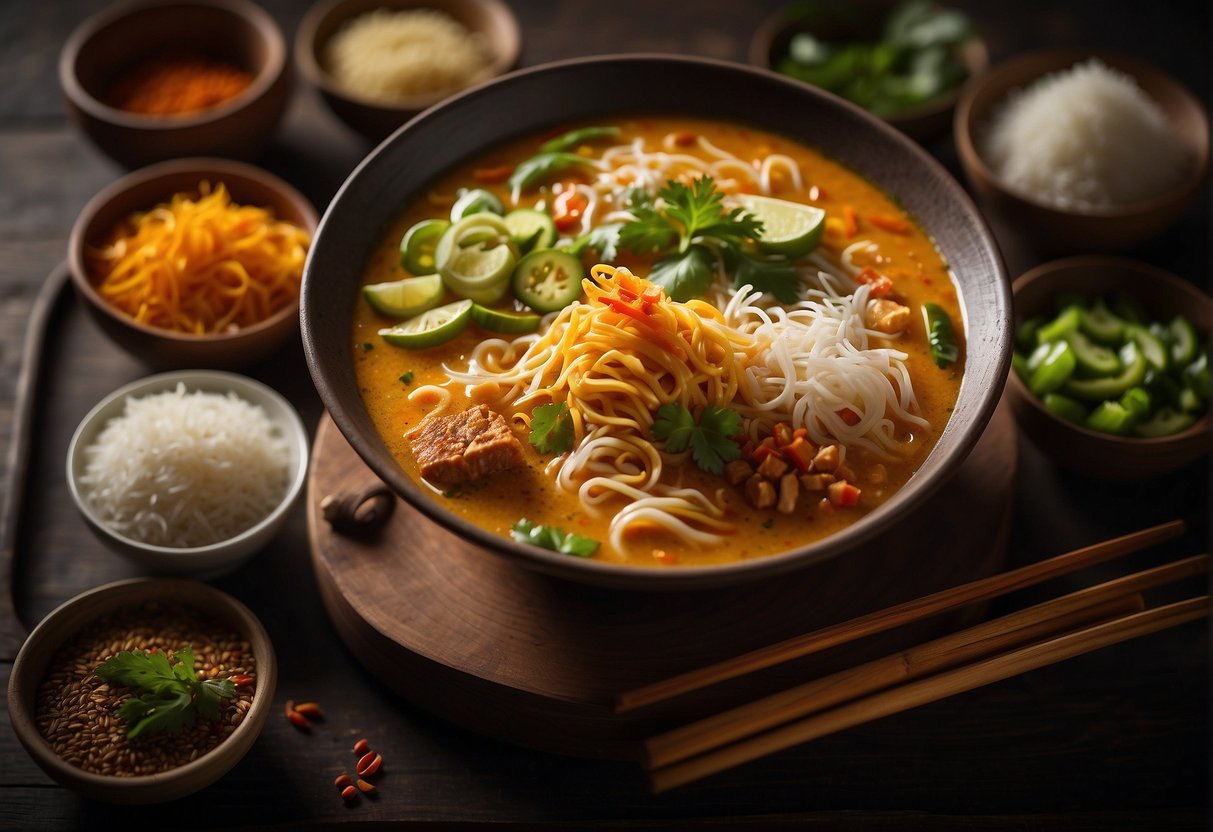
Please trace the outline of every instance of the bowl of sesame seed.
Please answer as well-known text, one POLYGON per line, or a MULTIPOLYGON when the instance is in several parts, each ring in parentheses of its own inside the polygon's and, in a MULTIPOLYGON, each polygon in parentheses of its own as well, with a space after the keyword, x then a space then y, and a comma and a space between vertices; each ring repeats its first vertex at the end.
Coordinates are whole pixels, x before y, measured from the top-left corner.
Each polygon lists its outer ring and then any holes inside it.
POLYGON ((90 798, 116 804, 146 804, 173 800, 198 791, 226 774, 250 749, 263 728, 275 694, 277 667, 272 643, 256 616, 235 598, 208 585, 191 580, 139 578, 108 584, 74 597, 55 609, 34 629, 17 655, 9 681, 8 702, 14 733, 37 764, 57 782, 90 798))

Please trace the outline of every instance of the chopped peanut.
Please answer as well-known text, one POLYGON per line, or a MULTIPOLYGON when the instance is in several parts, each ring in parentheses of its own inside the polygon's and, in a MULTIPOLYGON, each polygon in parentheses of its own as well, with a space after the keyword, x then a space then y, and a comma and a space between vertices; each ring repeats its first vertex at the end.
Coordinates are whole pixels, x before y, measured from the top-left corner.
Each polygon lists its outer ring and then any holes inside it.
POLYGON ((766 456, 758 466, 757 473, 769 479, 777 480, 787 472, 788 468, 788 464, 774 454, 766 456))
POLYGON ((777 510, 786 514, 790 514, 795 510, 799 492, 799 483, 795 474, 784 474, 780 479, 779 493, 777 510))
POLYGON ((828 486, 835 481, 834 475, 826 473, 814 473, 800 476, 800 484, 806 491, 813 492, 818 492, 825 491, 828 486))
POLYGON ((726 478, 729 483, 733 485, 740 485, 754 475, 754 470, 750 463, 743 459, 736 459, 725 465, 724 472, 726 478))
POLYGON ((813 460, 813 466, 816 471, 834 471, 840 463, 840 456, 839 447, 835 444, 821 446, 813 460))
POLYGON ((768 508, 775 504, 776 500, 775 490, 770 481, 756 474, 747 481, 745 487, 747 498, 754 507, 760 509, 768 508))
POLYGON ((855 505, 858 501, 860 496, 860 490, 845 480, 840 480, 829 485, 827 490, 829 502, 835 506, 844 507, 855 505))
POLYGON ((910 320, 911 312, 908 307, 894 301, 883 299, 870 299, 865 307, 864 316, 865 325, 870 329, 887 334, 896 334, 904 331, 910 320))

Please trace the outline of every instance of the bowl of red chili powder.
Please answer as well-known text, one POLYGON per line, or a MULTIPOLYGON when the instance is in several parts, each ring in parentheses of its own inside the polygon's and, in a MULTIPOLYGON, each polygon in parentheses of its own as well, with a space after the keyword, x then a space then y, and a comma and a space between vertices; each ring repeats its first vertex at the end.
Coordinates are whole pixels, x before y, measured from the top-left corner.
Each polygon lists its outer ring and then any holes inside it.
POLYGON ((69 114, 98 148, 128 168, 171 158, 203 155, 253 160, 267 147, 286 108, 290 83, 288 53, 280 27, 263 9, 247 0, 136 0, 114 5, 83 22, 67 40, 60 55, 59 75, 69 114))

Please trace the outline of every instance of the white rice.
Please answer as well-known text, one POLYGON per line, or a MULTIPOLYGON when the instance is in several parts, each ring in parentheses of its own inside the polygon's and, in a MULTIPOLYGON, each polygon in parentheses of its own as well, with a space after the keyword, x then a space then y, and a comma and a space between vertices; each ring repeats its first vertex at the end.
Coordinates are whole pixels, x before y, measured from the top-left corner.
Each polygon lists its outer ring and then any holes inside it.
POLYGON ((290 450, 282 431, 261 408, 230 393, 188 392, 180 383, 175 390, 126 400, 124 414, 109 421, 85 452, 85 471, 78 481, 84 500, 102 523, 124 537, 151 544, 175 548, 203 546, 232 538, 261 521, 273 511, 288 489, 290 450))
POLYGON ((1127 76, 1094 59, 1042 78, 1025 90, 1016 91, 995 115, 982 150, 985 161, 1004 185, 1021 194, 1071 211, 1128 204, 1158 195, 1180 183, 1192 162, 1160 108, 1127 76))
POLYGON ((484 75, 492 58, 482 33, 471 31, 445 13, 432 9, 400 10, 377 9, 358 16, 344 25, 328 42, 325 53, 326 68, 340 85, 351 93, 387 103, 404 98, 456 90, 469 85, 484 75))

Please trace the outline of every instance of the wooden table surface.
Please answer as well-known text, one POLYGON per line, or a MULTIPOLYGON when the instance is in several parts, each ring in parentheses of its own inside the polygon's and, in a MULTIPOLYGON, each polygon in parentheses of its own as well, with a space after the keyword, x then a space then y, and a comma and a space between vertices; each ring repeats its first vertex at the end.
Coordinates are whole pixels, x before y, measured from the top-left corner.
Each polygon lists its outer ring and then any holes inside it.
MULTIPOLYGON (((378 683, 344 648, 323 612, 311 570, 302 505, 281 536, 250 564, 215 584, 251 605, 269 629, 282 665, 278 698, 317 699, 329 710, 329 719, 309 737, 273 717, 252 752, 224 780, 171 808, 121 809, 90 803, 58 787, 37 769, 0 716, 0 825, 19 829, 171 823, 178 828, 296 826, 400 822, 420 827, 481 824, 502 828, 697 828, 1088 830, 1206 829, 1209 803, 1209 671, 1207 626, 1198 623, 1109 649, 817 741, 662 796, 649 795, 639 771, 627 765, 554 757, 489 741, 425 714, 378 683), (346 809, 330 784, 359 736, 371 736, 387 760, 379 799, 346 809)), ((61 467, 71 430, 98 398, 149 370, 107 343, 69 298, 56 313, 34 435, 30 477, 15 485, 8 480, 12 417, 27 319, 40 287, 64 257, 71 223, 88 198, 122 172, 68 124, 56 84, 57 51, 75 23, 106 5, 102 0, 0 0, 0 443, 4 486, 25 489, 26 505, 14 580, 17 614, 30 628, 57 604, 92 586, 138 573, 100 548, 68 503, 61 467)), ((1058 470, 1026 440, 1022 444, 1009 560, 1021 564, 1176 516, 1194 527, 1183 542, 1131 560, 1136 565, 1209 549, 1209 472, 1203 464, 1162 480, 1109 486, 1058 470)), ((643 0, 511 0, 523 30, 522 66, 586 54, 661 51, 744 61, 750 36, 777 1, 709 0, 660 3, 643 0)), ((1209 100, 1209 4, 1020 1, 1014 4, 951 3, 969 10, 983 29, 995 63, 1029 49, 1059 44, 1130 51, 1184 80, 1202 100, 1209 100)), ((293 181, 321 208, 369 147, 334 119, 311 90, 297 88, 287 118, 261 165, 293 181)), ((1177 228, 1131 254, 1207 285, 1210 265, 1210 213, 1207 187, 1201 202, 1177 228)), ((249 373, 283 389, 313 427, 322 413, 297 344, 249 373)), ((992 223, 1012 276, 1045 259, 994 218, 992 223)), ((306 6, 302 1, 262 2, 291 37, 306 6)), ((959 176, 952 142, 946 137, 927 148, 959 176)), ((0 655, 5 685, 14 653, 0 655)))

